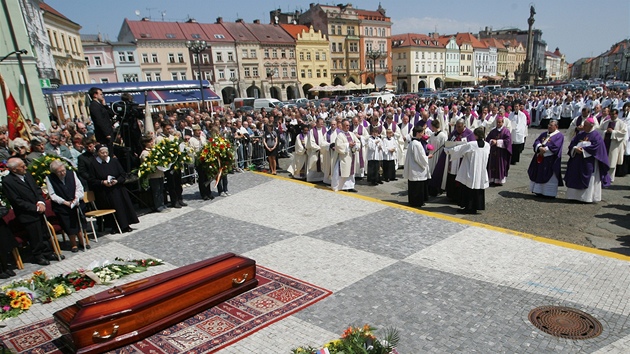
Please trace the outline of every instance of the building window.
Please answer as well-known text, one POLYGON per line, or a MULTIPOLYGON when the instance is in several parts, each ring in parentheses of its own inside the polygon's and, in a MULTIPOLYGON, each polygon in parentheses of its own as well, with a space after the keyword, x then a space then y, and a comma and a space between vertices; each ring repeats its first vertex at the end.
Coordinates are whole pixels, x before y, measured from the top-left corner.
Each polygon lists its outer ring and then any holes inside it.
POLYGON ((258 77, 259 76, 258 67, 253 67, 252 70, 252 74, 254 77, 258 77))
POLYGON ((337 25, 337 33, 338 35, 342 35, 342 27, 341 25, 337 25))
POLYGON ((168 62, 171 63, 175 63, 175 55, 173 53, 169 53, 168 56, 168 62))
POLYGON ((207 80, 211 81, 212 76, 212 72, 210 71, 205 71, 204 74, 204 79, 207 80))
POLYGON ((152 53, 151 55, 152 63, 158 63, 158 57, 157 53, 152 53))
POLYGON ((148 72, 146 72, 145 75, 145 81, 149 82, 153 81, 153 78, 152 73, 148 72))
POLYGON ((318 61, 320 60, 320 52, 315 52, 315 60, 318 61))
POLYGON ((222 34, 214 34, 214 37, 217 39, 225 39, 225 36, 222 34))
POLYGON ((148 54, 146 53, 142 53, 142 62, 145 63, 149 63, 149 61, 148 54))
POLYGON ((257 54, 255 49, 251 49, 250 52, 250 57, 253 58, 257 58, 257 54))
POLYGON ((342 43, 338 43, 338 50, 339 52, 343 52, 343 47, 342 43))
POLYGON ((274 48, 272 51, 272 58, 278 58, 278 54, 277 49, 274 48))
POLYGON ((304 54, 305 53, 301 52, 299 54, 299 59, 300 61, 304 61, 304 54))
POLYGON ((372 51, 372 42, 370 41, 371 42, 366 42, 366 51, 368 52, 372 51))
POLYGON ((198 62, 198 57, 196 54, 192 56, 192 64, 195 64, 195 66, 198 62))
POLYGON ((349 51, 352 52, 358 52, 358 43, 354 42, 349 44, 349 51))
POLYGON ((247 49, 243 49, 242 52, 242 58, 248 58, 248 51, 247 49))
POLYGON ((155 81, 161 81, 161 73, 157 72, 153 75, 155 75, 155 81))
POLYGON ((123 81, 126 82, 138 82, 138 75, 134 73, 135 74, 123 74, 123 81))
POLYGON ((94 57, 95 65, 96 66, 102 66, 102 61, 100 56, 96 56, 94 57))
POLYGON ((336 34, 335 29, 336 28, 335 25, 331 25, 331 34, 334 35, 336 34))
POLYGON ((225 73, 223 69, 219 69, 221 70, 218 70, 218 77, 220 80, 224 80, 225 78, 225 73))
POLYGON ((320 69, 316 69, 316 78, 321 78, 321 71, 320 69))
POLYGON ((347 34, 353 36, 355 35, 355 28, 351 26, 348 26, 347 29, 347 34))
POLYGON ((184 63, 184 58, 183 53, 178 53, 177 55, 178 63, 184 63))
POLYGON ((264 57, 265 59, 269 59, 270 58, 270 54, 269 49, 264 49, 264 57))
POLYGON ((234 61, 234 57, 233 52, 229 52, 227 53, 228 61, 232 62, 234 61))
POLYGON ((286 51, 287 50, 283 49, 281 51, 281 58, 285 59, 286 57, 286 51))
POLYGON ((332 52, 336 52, 336 43, 333 42, 332 44, 332 48, 331 50, 332 52))
POLYGON ((183 80, 187 80, 187 73, 185 72, 180 72, 180 79, 183 80))
POLYGON ((296 78, 296 69, 295 67, 291 67, 291 76, 292 78, 296 78))
POLYGON ((209 54, 205 53, 206 54, 202 54, 202 64, 209 64, 210 60, 210 58, 209 54))
POLYGON ((229 75, 230 79, 236 78, 236 73, 234 69, 230 69, 229 71, 229 75))
POLYGON ((126 62, 126 57, 124 52, 120 52, 118 53, 119 57, 119 62, 126 62))
POLYGON ((422 71, 423 73, 427 71, 425 71, 425 66, 426 65, 422 64, 422 71))
POLYGON ((415 72, 418 73, 419 71, 419 64, 416 64, 415 67, 415 72))
POLYGON ((86 64, 89 69, 90 66, 90 62, 89 57, 85 56, 87 57, 84 57, 86 64))
POLYGON ((326 54, 324 51, 321 56, 321 57, 323 61, 328 60, 325 58, 327 58, 326 54))
POLYGON ((312 57, 311 58, 311 53, 312 52, 308 51, 306 53, 306 59, 307 61, 311 61, 312 57))
POLYGON ((287 67, 283 67, 282 70, 282 76, 286 78, 287 76, 288 78, 288 69, 287 67))
POLYGON ((364 30, 364 36, 369 36, 369 31, 367 27, 365 27, 364 30))
POLYGON ((129 51, 126 52, 127 56, 127 62, 134 63, 135 61, 135 57, 133 52, 129 51))
POLYGON ((249 67, 245 67, 244 69, 244 73, 245 77, 249 77, 251 76, 251 72, 249 67))
POLYGON ((102 83, 109 83, 109 79, 107 78, 101 78, 100 81, 102 83))
POLYGON ((178 79, 178 74, 177 72, 173 72, 172 71, 171 76, 172 81, 177 81, 178 79))
POLYGON ((308 69, 307 72, 308 78, 312 78, 313 77, 312 74, 312 69, 308 69))
POLYGON ((289 52, 289 57, 290 59, 294 59, 295 57, 295 51, 292 49, 290 49, 289 52))
POLYGON ((332 61, 333 67, 333 69, 337 69, 338 68, 337 61, 338 60, 334 60, 332 61))
POLYGON ((435 63, 433 66, 433 72, 437 72, 437 66, 435 63))
POLYGON ((323 76, 324 78, 328 77, 327 73, 327 69, 323 69, 323 76))
POLYGON ((217 62, 221 62, 223 61, 222 58, 222 54, 221 52, 217 52, 216 54, 217 60, 217 62))

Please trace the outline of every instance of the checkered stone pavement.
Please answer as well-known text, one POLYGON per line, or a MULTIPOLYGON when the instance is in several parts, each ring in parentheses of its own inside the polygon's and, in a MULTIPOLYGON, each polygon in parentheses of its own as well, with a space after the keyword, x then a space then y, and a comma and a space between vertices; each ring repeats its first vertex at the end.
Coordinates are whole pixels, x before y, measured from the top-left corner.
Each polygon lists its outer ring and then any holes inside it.
MULTIPOLYGON (((297 345, 317 345, 338 337, 348 325, 370 324, 378 328, 395 326, 401 333, 400 353, 436 352, 624 353, 630 344, 630 304, 630 257, 585 250, 576 246, 519 236, 512 232, 381 202, 357 194, 335 193, 325 188, 256 173, 229 175, 229 190, 234 195, 205 202, 200 200, 195 186, 186 189, 184 194, 190 206, 170 212, 143 216, 135 232, 101 237, 92 250, 74 255, 45 268, 51 274, 84 267, 93 259, 121 256, 153 257, 164 259, 168 263, 133 277, 143 277, 231 251, 255 259, 260 265, 333 291, 332 295, 223 349, 218 353, 287 353, 297 345), (596 338, 580 341, 557 338, 543 333, 528 322, 528 312, 534 308, 549 305, 573 307, 591 314, 603 324, 604 332, 596 338)), ((97 287, 45 305, 36 305, 24 316, 6 321, 0 332, 49 317, 55 311, 79 299, 103 290, 97 287)), ((27 263, 29 272, 39 268, 27 263)))

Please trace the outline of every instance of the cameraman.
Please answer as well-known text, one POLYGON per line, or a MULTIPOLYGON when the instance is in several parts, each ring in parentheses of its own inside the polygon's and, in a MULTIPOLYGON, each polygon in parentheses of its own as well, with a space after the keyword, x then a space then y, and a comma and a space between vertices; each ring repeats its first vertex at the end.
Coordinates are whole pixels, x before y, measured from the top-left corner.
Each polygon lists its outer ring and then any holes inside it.
POLYGON ((114 133, 112 125, 113 112, 106 106, 102 90, 96 87, 93 87, 87 92, 91 100, 89 107, 91 118, 95 128, 95 138, 100 143, 108 146, 109 151, 113 151, 113 140, 114 133))

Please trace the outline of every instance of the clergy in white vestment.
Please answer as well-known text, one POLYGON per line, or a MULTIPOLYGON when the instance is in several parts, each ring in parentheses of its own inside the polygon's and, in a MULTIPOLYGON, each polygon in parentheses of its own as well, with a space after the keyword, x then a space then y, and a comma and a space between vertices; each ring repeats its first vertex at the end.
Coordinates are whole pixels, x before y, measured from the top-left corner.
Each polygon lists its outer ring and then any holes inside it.
POLYGON ((333 155, 333 169, 331 179, 331 186, 334 191, 343 190, 341 191, 355 192, 355 164, 357 156, 357 152, 359 147, 359 140, 354 133, 350 132, 350 123, 347 119, 342 122, 342 130, 337 135, 335 142, 335 151, 333 155))
POLYGON ((366 127, 360 123, 361 119, 360 116, 364 114, 359 112, 359 115, 352 120, 353 124, 349 130, 356 135, 359 140, 358 153, 357 158, 355 162, 355 177, 359 178, 363 178, 367 170, 367 144, 370 133, 369 124, 366 129, 366 127))
POLYGON ((432 176, 438 160, 439 155, 443 146, 448 138, 448 134, 443 130, 441 128, 441 123, 437 120, 433 120, 430 125, 431 131, 431 135, 429 136, 428 143, 433 146, 433 150, 429 154, 429 170, 432 176))
POLYGON ((428 197, 428 186, 427 181, 430 177, 428 157, 425 152, 425 148, 422 142, 422 137, 424 133, 424 128, 418 125, 412 131, 413 136, 410 140, 403 171, 403 178, 408 179, 408 202, 411 207, 420 207, 424 205, 428 197))
POLYGON ((400 145, 402 145, 402 141, 400 129, 396 123, 395 123, 393 118, 393 114, 388 114, 385 121, 382 125, 381 138, 383 140, 388 137, 388 131, 391 130, 392 134, 392 139, 397 142, 396 146, 397 146, 396 152, 394 156, 394 170, 397 170, 400 163, 403 163, 399 159, 402 153, 400 151, 400 145))
MULTIPOLYGON (((591 116, 590 112, 590 108, 584 107, 581 112, 581 114, 574 118, 570 124, 565 134, 569 140, 574 138, 576 134, 585 129, 583 125, 585 120, 591 116)), ((593 116, 595 124, 594 129, 598 129, 599 123, 597 118, 593 116)))
POLYGON ((410 122, 409 117, 405 114, 402 119, 402 122, 399 124, 401 140, 403 142, 399 142, 400 146, 400 154, 398 159, 399 165, 403 165, 406 158, 406 154, 408 147, 408 143, 413 137, 412 131, 414 127, 412 123, 410 122))
POLYGON ((324 119, 318 118, 316 122, 316 126, 309 131, 308 139, 306 144, 307 152, 307 173, 306 180, 309 182, 319 182, 324 180, 324 160, 323 156, 328 147, 329 144, 326 140, 327 131, 324 125, 324 119))
POLYGON ((458 205, 462 208, 458 211, 465 214, 476 214, 478 210, 485 210, 485 191, 489 186, 489 179, 487 169, 490 151, 490 145, 484 141, 485 132, 481 126, 474 130, 475 141, 471 141, 461 145, 457 145, 451 148, 445 148, 445 151, 455 159, 461 158, 462 161, 457 173, 456 180, 462 184, 463 191, 458 205))
POLYGON ((627 141, 626 142, 627 127, 624 121, 618 118, 619 111, 616 109, 612 109, 611 111, 610 119, 603 121, 599 127, 599 131, 603 138, 608 154, 610 171, 609 172, 611 182, 614 182, 615 172, 618 165, 622 165, 627 141))
POLYGON ((520 153, 524 150, 524 146, 525 140, 527 136, 527 119, 525 115, 521 110, 521 101, 515 101, 513 105, 514 111, 510 114, 508 118, 512 124, 511 132, 512 144, 512 153, 511 164, 514 165, 520 161, 520 153))
MULTIPOLYGON (((386 137, 382 139, 383 143, 383 157, 382 161, 383 171, 383 180, 386 182, 393 181, 397 180, 396 175, 396 166, 395 161, 397 157, 397 153, 399 150, 399 143, 396 139, 392 130, 388 128, 386 132, 386 137)), ((396 125, 392 125, 396 127, 396 125)))
POLYGON ((322 153, 323 175, 323 182, 328 185, 331 185, 331 179, 333 167, 334 146, 338 132, 341 131, 338 126, 336 121, 332 121, 331 125, 326 133, 325 139, 326 143, 322 148, 323 149, 322 153))
POLYGON ((291 174, 293 178, 298 179, 305 180, 307 175, 307 149, 306 147, 308 139, 309 131, 309 125, 303 125, 301 129, 301 133, 296 136, 295 145, 295 150, 292 157, 292 162, 286 170, 291 174))

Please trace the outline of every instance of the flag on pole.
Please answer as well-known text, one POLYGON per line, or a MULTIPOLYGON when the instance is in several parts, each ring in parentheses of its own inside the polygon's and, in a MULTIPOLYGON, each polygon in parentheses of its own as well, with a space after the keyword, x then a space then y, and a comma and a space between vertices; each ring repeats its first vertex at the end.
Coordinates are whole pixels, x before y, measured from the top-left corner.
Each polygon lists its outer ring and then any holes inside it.
POLYGON ((18 137, 20 137, 28 141, 31 141, 31 136, 30 127, 26 124, 26 120, 23 115, 18 104, 14 98, 1 74, 0 77, 0 87, 5 104, 7 113, 7 117, 9 137, 12 140, 18 137))

